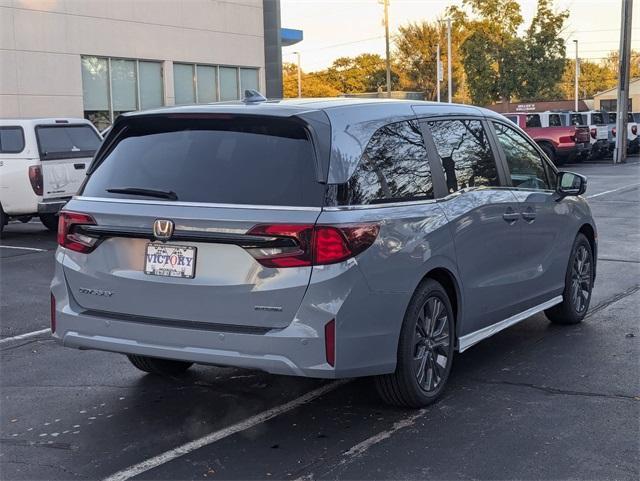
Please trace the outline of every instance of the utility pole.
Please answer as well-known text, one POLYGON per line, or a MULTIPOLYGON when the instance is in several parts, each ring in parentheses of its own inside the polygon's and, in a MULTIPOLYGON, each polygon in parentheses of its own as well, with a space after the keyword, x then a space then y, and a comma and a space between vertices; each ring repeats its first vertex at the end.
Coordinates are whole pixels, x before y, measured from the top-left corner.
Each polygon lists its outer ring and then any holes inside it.
POLYGON ((575 43, 575 106, 574 111, 579 112, 579 81, 580 71, 578 51, 578 40, 576 39, 572 41, 575 43))
POLYGON ((442 80, 442 67, 440 59, 440 46, 438 43, 437 47, 436 62, 436 70, 437 70, 436 74, 437 94, 437 102, 441 102, 440 91, 440 83, 442 80))
POLYGON ((382 0, 384 4, 384 21, 385 31, 386 53, 386 74, 387 96, 389 99, 391 96, 391 76, 390 53, 389 24, 389 17, 388 12, 389 4, 389 0, 382 0))
POLYGON ((613 159, 614 163, 620 163, 625 162, 626 156, 628 109, 629 87, 631 38, 632 24, 632 12, 633 0, 622 0, 621 11, 621 27, 619 57, 619 67, 617 101, 616 140, 616 147, 613 159))
POLYGON ((447 45, 448 50, 447 54, 448 72, 448 102, 451 103, 452 101, 452 69, 451 34, 451 20, 449 17, 447 20, 447 39, 448 47, 447 45))
POLYGON ((301 65, 301 58, 300 53, 299 51, 294 53, 297 55, 297 80, 298 94, 298 98, 302 98, 302 86, 301 65))

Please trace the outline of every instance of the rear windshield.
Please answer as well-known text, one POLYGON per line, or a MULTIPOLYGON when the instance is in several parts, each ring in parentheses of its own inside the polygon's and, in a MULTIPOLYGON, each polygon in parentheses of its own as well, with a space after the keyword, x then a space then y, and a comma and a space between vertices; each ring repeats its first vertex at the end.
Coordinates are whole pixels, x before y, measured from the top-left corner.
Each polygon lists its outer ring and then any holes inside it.
POLYGON ((592 123, 598 125, 605 124, 604 119, 602 113, 593 113, 592 116, 592 123))
POLYGON ((609 123, 614 123, 616 122, 617 114, 615 113, 609 113, 608 115, 609 123))
POLYGON ((98 165, 87 181, 83 192, 84 196, 149 199, 154 197, 107 191, 115 189, 143 189, 175 194, 174 201, 232 204, 299 206, 322 206, 325 189, 316 179, 314 147, 308 138, 306 129, 300 124, 291 120, 226 116, 218 119, 158 118, 146 118, 132 119, 125 135, 98 165))
POLYGON ((585 125, 586 121, 584 115, 580 114, 577 114, 573 113, 575 114, 570 114, 570 119, 571 125, 585 125))
POLYGON ((36 133, 41 159, 46 160, 86 157, 92 157, 100 145, 101 139, 95 130, 89 125, 57 125, 45 126, 41 125, 36 127, 36 133))

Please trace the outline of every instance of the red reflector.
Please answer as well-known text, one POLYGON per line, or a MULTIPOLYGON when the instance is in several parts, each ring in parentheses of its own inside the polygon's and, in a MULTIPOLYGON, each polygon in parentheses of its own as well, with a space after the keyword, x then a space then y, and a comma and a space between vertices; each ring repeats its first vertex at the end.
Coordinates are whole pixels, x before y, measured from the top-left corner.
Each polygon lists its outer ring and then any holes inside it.
POLYGON ((55 334, 56 328, 56 301, 54 296, 51 292, 50 297, 50 314, 51 332, 55 334))
POLYGON ((325 343, 326 359, 327 363, 333 367, 335 366, 335 320, 330 320, 325 326, 325 343))
POLYGON ((616 135, 616 128, 612 128, 612 133, 615 138, 616 135))
POLYGON ((28 174, 31 185, 33 190, 35 194, 39 196, 43 195, 43 182, 42 171, 41 166, 37 165, 33 166, 30 166, 28 170, 28 174))
POLYGON ((66 211, 61 211, 59 215, 58 226, 57 241, 60 246, 77 252, 88 253, 94 249, 97 239, 77 232, 77 227, 84 225, 96 225, 95 220, 88 214, 66 211))
POLYGON ((631 130, 631 131, 633 135, 637 135, 637 125, 632 125, 631 130))
POLYGON ((597 135, 597 130, 596 128, 592 128, 591 130, 590 128, 590 134, 593 139, 596 139, 597 135))

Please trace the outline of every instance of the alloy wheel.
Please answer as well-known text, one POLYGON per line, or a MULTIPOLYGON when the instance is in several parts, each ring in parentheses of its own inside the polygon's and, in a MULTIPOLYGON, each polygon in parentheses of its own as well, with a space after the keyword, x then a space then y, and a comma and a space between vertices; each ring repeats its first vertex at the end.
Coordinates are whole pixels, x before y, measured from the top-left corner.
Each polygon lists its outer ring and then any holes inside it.
POLYGON ((571 301, 574 308, 579 314, 585 311, 587 307, 591 289, 592 275, 592 265, 590 256, 588 250, 584 245, 580 245, 576 251, 572 268, 571 279, 571 301))
POLYGON ((445 375, 450 359, 449 317, 444 303, 437 296, 430 296, 424 303, 419 312, 414 337, 414 369, 417 382, 421 389, 427 392, 431 392, 437 389, 445 375))

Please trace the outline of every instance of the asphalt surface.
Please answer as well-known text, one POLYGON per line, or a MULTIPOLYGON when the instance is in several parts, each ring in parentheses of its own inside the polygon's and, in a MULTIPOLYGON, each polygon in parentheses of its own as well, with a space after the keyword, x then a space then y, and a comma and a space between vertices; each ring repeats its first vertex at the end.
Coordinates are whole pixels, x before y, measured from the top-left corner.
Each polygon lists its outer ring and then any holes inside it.
POLYGON ((640 162, 617 166, 594 164, 565 167, 588 175, 590 201, 599 229, 600 260, 590 313, 581 325, 566 327, 550 325, 542 315, 532 317, 457 356, 448 388, 442 401, 424 410, 414 411, 389 408, 380 403, 368 379, 339 383, 275 376, 253 371, 196 366, 184 377, 160 378, 140 373, 121 355, 66 349, 52 342, 45 333, 23 339, 13 337, 48 328, 48 287, 52 273, 55 236, 37 223, 11 223, 0 246, 0 478, 4 480, 43 479, 101 479, 125 470, 120 480, 139 472, 128 468, 162 455, 135 479, 640 479, 640 327, 640 162), (174 449, 204 437, 189 453, 181 455, 174 449))

